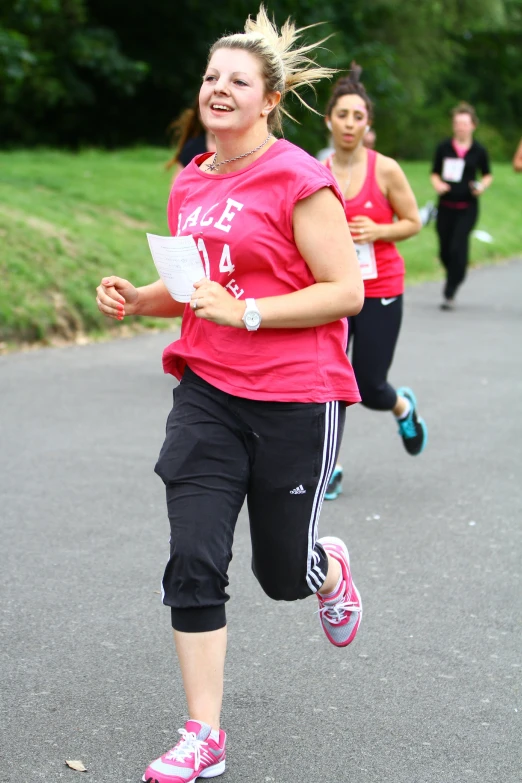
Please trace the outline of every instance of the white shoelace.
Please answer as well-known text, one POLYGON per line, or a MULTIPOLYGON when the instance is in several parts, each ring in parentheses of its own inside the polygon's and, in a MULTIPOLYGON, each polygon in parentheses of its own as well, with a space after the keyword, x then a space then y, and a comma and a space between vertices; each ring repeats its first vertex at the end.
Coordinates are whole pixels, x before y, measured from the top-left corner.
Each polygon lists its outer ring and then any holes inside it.
POLYGON ((360 606, 352 601, 345 600, 347 601, 339 601, 331 605, 326 604, 320 607, 318 611, 328 622, 334 625, 340 624, 346 617, 347 613, 362 611, 360 606))
POLYGON ((202 746, 206 744, 206 740, 199 740, 194 732, 188 732, 183 728, 177 731, 183 736, 176 746, 166 754, 166 759, 171 760, 185 762, 190 755, 194 754, 194 769, 196 770, 200 767, 201 757, 200 753, 202 746))

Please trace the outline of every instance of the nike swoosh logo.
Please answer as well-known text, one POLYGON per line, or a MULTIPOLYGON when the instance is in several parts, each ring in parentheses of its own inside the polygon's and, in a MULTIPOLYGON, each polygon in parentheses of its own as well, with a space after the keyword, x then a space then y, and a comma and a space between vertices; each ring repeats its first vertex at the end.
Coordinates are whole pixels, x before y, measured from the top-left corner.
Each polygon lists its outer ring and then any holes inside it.
POLYGON ((398 297, 395 297, 391 298, 381 298, 381 302, 383 306, 386 306, 392 303, 398 299, 398 297))

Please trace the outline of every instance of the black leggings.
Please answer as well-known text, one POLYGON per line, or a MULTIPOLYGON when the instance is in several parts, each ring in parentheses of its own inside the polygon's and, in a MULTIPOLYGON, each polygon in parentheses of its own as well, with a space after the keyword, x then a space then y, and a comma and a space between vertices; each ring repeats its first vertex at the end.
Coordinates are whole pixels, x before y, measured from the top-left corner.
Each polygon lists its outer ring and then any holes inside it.
POLYGON ((360 314, 348 318, 349 332, 349 346, 352 341, 352 364, 362 399, 362 404, 370 409, 388 411, 393 409, 397 401, 397 393, 387 380, 399 334, 402 318, 403 296, 385 298, 366 298, 360 314))
POLYGON ((478 203, 475 201, 470 203, 467 208, 457 209, 439 205, 436 226, 439 239, 440 259, 446 271, 446 282, 443 295, 450 300, 454 297, 458 288, 465 279, 468 262, 469 242, 469 236, 477 220, 478 214, 478 203))

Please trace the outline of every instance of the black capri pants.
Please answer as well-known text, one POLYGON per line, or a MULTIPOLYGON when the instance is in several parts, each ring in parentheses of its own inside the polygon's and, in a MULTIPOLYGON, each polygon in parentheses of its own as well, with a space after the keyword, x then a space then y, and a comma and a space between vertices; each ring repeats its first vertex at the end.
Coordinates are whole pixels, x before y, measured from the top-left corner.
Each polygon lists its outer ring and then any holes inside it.
POLYGON ((326 553, 317 541, 318 522, 325 491, 336 460, 344 426, 346 404, 335 401, 326 403, 295 403, 252 401, 220 391, 186 368, 182 381, 173 391, 174 403, 167 422, 166 436, 155 470, 165 484, 169 520, 171 529, 170 556, 163 578, 163 603, 170 606, 173 628, 185 632, 215 631, 226 624, 225 604, 229 597, 226 591, 235 525, 245 497, 248 505, 252 546, 252 569, 262 588, 272 599, 289 601, 304 598, 316 592, 325 581, 328 565, 326 553))
POLYGON ((348 319, 349 331, 349 342, 352 346, 352 365, 364 406, 374 410, 391 411, 397 402, 397 393, 387 380, 388 373, 391 366, 401 327, 403 307, 403 295, 394 297, 386 298, 366 297, 361 313, 348 319))

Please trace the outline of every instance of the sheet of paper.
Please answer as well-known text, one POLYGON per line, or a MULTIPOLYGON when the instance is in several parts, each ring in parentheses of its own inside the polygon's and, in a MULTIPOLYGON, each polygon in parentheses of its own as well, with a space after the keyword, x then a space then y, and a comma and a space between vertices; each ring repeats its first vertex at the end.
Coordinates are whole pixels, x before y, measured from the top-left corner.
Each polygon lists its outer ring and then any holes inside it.
POLYGON ((174 237, 170 236, 166 237, 147 233, 148 243, 158 274, 173 298, 181 302, 189 302, 194 289, 193 283, 205 277, 203 263, 195 242, 193 236, 174 237))
POLYGON ((378 275, 374 247, 373 243, 366 243, 362 244, 354 243, 355 248, 363 280, 372 279, 376 279, 378 275))
POLYGON ((461 182, 465 166, 465 160, 460 158, 446 158, 443 160, 442 179, 447 182, 461 182))

